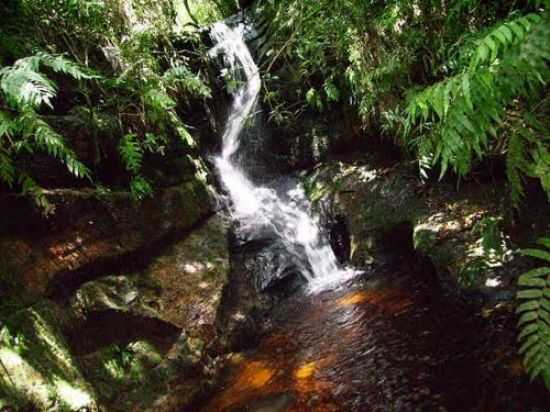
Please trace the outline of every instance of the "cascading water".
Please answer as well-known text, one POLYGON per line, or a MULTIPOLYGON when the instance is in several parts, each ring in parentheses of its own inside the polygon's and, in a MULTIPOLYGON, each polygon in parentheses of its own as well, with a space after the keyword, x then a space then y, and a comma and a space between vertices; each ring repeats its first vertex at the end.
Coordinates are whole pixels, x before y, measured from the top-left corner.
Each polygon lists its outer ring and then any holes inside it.
MULTIPOLYGON (((340 268, 335 255, 329 243, 322 234, 318 223, 310 214, 310 205, 302 188, 294 183, 291 188, 256 186, 246 174, 245 168, 236 161, 236 155, 239 149, 242 132, 255 111, 261 87, 261 80, 258 69, 244 39, 251 28, 241 23, 232 27, 220 22, 212 27, 211 36, 215 44, 211 55, 222 54, 228 67, 228 74, 233 81, 237 80, 240 85, 234 93, 232 105, 223 136, 221 154, 214 160, 223 185, 227 191, 232 205, 232 216, 239 224, 239 230, 252 237, 257 233, 269 231, 272 235, 276 236, 293 263, 308 281, 310 291, 319 291, 353 276, 354 271, 340 268)), ((279 277, 287 269, 284 265, 279 267, 273 277, 279 277)))

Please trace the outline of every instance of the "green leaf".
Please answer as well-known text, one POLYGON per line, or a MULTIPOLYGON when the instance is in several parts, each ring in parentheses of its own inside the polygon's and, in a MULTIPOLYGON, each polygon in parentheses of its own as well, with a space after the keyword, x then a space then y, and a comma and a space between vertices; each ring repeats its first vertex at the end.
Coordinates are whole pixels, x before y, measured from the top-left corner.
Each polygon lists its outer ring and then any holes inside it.
POLYGON ((525 312, 520 318, 518 322, 518 327, 524 324, 538 319, 538 314, 535 312, 525 312))
POLYGON ((537 310, 540 306, 537 300, 531 300, 529 301, 524 303, 519 306, 516 311, 517 313, 521 313, 526 311, 537 310))
POLYGON ((470 89, 470 79, 467 73, 462 78, 462 87, 465 99, 469 109, 474 111, 474 107, 472 101, 470 89))
POLYGON ((544 288, 546 285, 546 281, 543 279, 533 277, 521 276, 518 282, 518 285, 523 286, 535 287, 544 288))
POLYGON ((521 341, 526 337, 538 331, 539 329, 538 323, 534 322, 535 323, 530 323, 528 324, 524 327, 523 328, 518 336, 518 341, 521 341))
POLYGON ((524 338, 524 342, 522 345, 519 350, 519 354, 524 354, 534 347, 537 349, 540 344, 540 337, 536 334, 530 334, 525 340, 524 338))
POLYGON ((513 32, 519 41, 523 40, 525 36, 525 31, 523 27, 521 26, 516 22, 509 22, 511 23, 507 23, 507 25, 513 32))
POLYGON ((522 274, 519 278, 518 284, 521 286, 528 286, 528 284, 527 284, 522 283, 531 280, 532 278, 536 278, 544 276, 548 274, 550 274, 550 267, 540 267, 531 270, 522 274))
POLYGON ((519 252, 524 256, 528 256, 544 260, 550 262, 550 253, 539 249, 523 249, 519 252))
POLYGON ((537 299, 543 296, 543 291, 539 289, 529 289, 527 290, 523 290, 518 292, 517 294, 517 298, 520 299, 537 299))

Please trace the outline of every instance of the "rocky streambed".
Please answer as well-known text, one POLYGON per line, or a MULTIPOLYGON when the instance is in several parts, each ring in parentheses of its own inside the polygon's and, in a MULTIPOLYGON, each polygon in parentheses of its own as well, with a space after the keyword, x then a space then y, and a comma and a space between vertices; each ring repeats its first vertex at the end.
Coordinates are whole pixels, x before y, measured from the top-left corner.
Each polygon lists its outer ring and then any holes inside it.
POLYGON ((304 185, 319 214, 340 260, 363 271, 362 275, 336 289, 310 296, 303 291, 300 275, 291 272, 264 288, 257 283, 257 274, 274 262, 262 256, 262 245, 244 242, 231 234, 229 223, 214 213, 215 203, 207 186, 195 180, 160 192, 157 198, 138 205, 122 193, 105 198, 89 191, 51 193, 58 212, 47 221, 32 216, 17 227, 12 216, 28 211, 20 199, 4 199, 1 246, 2 270, 0 409, 8 411, 56 410, 155 411, 265 411, 416 410, 543 411, 548 398, 542 385, 530 384, 517 354, 514 297, 516 276, 530 266, 516 254, 518 247, 548 229, 548 217, 534 201, 529 217, 512 214, 498 185, 491 182, 470 182, 458 192, 450 185, 419 184, 413 167, 404 163, 370 158, 360 155, 324 162, 303 175, 304 185), (515 221, 529 222, 530 231, 520 231, 515 221))

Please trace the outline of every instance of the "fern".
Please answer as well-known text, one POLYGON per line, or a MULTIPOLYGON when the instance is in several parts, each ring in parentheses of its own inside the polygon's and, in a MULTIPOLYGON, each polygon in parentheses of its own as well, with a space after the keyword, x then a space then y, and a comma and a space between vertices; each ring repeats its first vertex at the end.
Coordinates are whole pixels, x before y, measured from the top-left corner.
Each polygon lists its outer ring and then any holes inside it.
MULTIPOLYGON (((550 389, 550 266, 542 266, 524 273, 519 277, 518 284, 521 288, 516 297, 522 302, 516 310, 520 317, 518 323, 520 330, 518 341, 522 344, 519 353, 523 356, 525 366, 532 380, 539 376, 543 378, 546 386, 550 389)), ((542 238, 537 242, 544 248, 540 249, 522 249, 522 255, 533 257, 545 261, 550 265, 550 238, 542 238)))
POLYGON ((61 56, 57 56, 39 52, 37 54, 18 60, 11 66, 6 67, 0 70, 0 87, 8 104, 17 108, 21 108, 29 105, 36 109, 43 104, 52 107, 51 100, 55 97, 57 89, 55 83, 46 77, 39 71, 42 66, 49 67, 55 72, 64 74, 78 80, 96 78, 97 76, 90 74, 75 63, 61 56))
POLYGON ((142 200, 146 197, 151 196, 153 192, 152 188, 150 184, 146 179, 139 175, 133 177, 130 183, 130 187, 131 193, 134 199, 138 200, 142 200))
POLYGON ((52 107, 51 102, 56 93, 56 91, 54 83, 38 72, 33 69, 32 59, 28 58, 17 61, 13 66, 0 70, 0 88, 4 95, 5 100, 10 106, 18 108, 28 105, 36 108, 43 104, 52 107))
POLYGON ((18 155, 22 152, 33 153, 37 151, 44 151, 64 164, 69 172, 77 178, 91 178, 91 173, 87 166, 77 159, 76 153, 68 146, 62 136, 43 120, 37 111, 43 105, 53 107, 52 102, 57 92, 56 84, 39 70, 45 66, 55 72, 67 75, 76 79, 89 79, 95 77, 79 66, 63 57, 40 52, 34 55, 17 60, 13 65, 0 69, 0 100, 7 105, 0 112, 0 181, 12 188, 16 182, 21 186, 23 193, 30 195, 38 206, 47 214, 52 212, 53 208, 44 195, 42 190, 32 177, 18 167, 18 155))
POLYGON ((34 137, 35 147, 45 151, 50 155, 65 164, 69 172, 76 177, 81 178, 91 178, 90 171, 83 163, 78 160, 76 155, 73 150, 68 147, 64 141, 63 137, 56 132, 32 110, 27 110, 18 119, 24 136, 34 137))
POLYGON ((144 145, 142 145, 135 134, 127 134, 122 139, 119 146, 119 152, 126 168, 132 175, 129 186, 132 197, 136 200, 141 200, 148 196, 152 195, 153 191, 151 185, 140 173, 142 167, 144 151, 143 146, 149 150, 147 145, 156 144, 156 139, 150 135, 146 137, 146 141, 144 145), (153 139, 153 143, 150 140, 153 139))
POLYGON ((0 180, 4 181, 10 188, 14 186, 13 185, 15 180, 15 168, 13 162, 8 153, 4 148, 0 148, 0 180))
POLYGON ((29 175, 25 173, 21 173, 18 180, 22 188, 22 193, 30 196, 34 202, 36 206, 40 209, 45 216, 52 214, 55 210, 55 206, 48 200, 44 192, 44 189, 39 186, 33 178, 29 175))
MULTIPOLYGON (((499 129, 506 126, 507 108, 520 98, 530 96, 549 79, 548 62, 550 58, 550 45, 547 40, 550 29, 549 15, 530 14, 500 25, 479 41, 471 54, 469 65, 457 74, 425 89, 411 98, 407 107, 406 136, 411 136, 412 131, 419 136, 414 142, 417 147, 421 147, 425 158, 428 151, 433 164, 440 164, 442 177, 450 167, 460 176, 465 176, 471 169, 474 159, 480 159, 489 154, 496 147, 509 147, 514 151, 508 157, 508 173, 515 201, 520 197, 522 176, 528 172, 524 160, 526 156, 521 153, 525 142, 516 135, 506 145, 507 133, 499 129)), ((548 148, 548 142, 543 142, 544 147, 548 148)), ((542 148, 542 153, 546 153, 547 149, 542 148)))
POLYGON ((469 68, 473 70, 483 65, 489 65, 495 63, 498 57, 503 56, 508 51, 515 46, 522 43, 527 37, 528 33, 532 31, 533 27, 541 23, 542 19, 541 15, 532 13, 525 16, 520 17, 509 22, 504 23, 495 29, 488 35, 479 41, 469 68))
POLYGON ((211 89, 203 82, 199 76, 194 74, 186 66, 178 65, 171 68, 164 73, 163 78, 169 85, 176 87, 180 87, 183 91, 199 97, 211 97, 211 89))
POLYGON ((141 170, 143 158, 143 150, 135 134, 126 134, 122 139, 119 146, 119 152, 127 170, 132 173, 137 174, 141 170))

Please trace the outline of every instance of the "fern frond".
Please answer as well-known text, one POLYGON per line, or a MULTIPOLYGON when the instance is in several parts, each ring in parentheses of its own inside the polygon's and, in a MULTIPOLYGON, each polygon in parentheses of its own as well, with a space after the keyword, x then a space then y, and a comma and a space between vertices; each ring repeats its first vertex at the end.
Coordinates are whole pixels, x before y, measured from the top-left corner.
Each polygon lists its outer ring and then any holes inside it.
POLYGON ((60 73, 65 74, 75 79, 89 79, 98 77, 88 73, 88 72, 77 64, 69 60, 62 56, 40 52, 32 56, 17 60, 12 66, 5 67, 0 70, 0 88, 5 96, 7 103, 15 107, 21 107, 28 105, 37 108, 43 104, 52 107, 51 101, 56 94, 57 89, 55 83, 39 72, 41 65, 49 67, 54 71, 60 73))
POLYGON ((77 80, 99 79, 99 75, 92 74, 89 70, 84 68, 78 64, 60 55, 53 55, 39 51, 36 56, 42 64, 51 68, 55 72, 67 75, 77 80))
POLYGON ((153 190, 150 184, 146 179, 139 175, 136 175, 130 182, 130 188, 132 196, 135 200, 141 200, 147 197, 152 195, 153 190))
POLYGON ((4 68, 0 71, 0 87, 8 104, 17 108, 29 105, 36 108, 43 104, 52 107, 51 101, 56 93, 56 87, 54 83, 38 72, 34 70, 34 66, 32 58, 26 58, 18 61, 12 66, 4 68))
POLYGON ((83 163, 78 160, 74 151, 67 146, 62 136, 55 131, 32 110, 26 110, 18 119, 24 135, 33 138, 36 145, 39 149, 45 150, 48 154, 64 163, 71 174, 78 178, 91 178, 90 170, 83 163))
MULTIPOLYGON (((524 358, 524 364, 532 380, 539 376, 543 378, 546 385, 550 390, 550 266, 543 266, 529 271, 521 275, 518 280, 518 284, 521 288, 517 295, 517 299, 521 302, 516 311, 520 315, 518 326, 520 330, 518 340, 521 345, 519 352, 524 358)), ((525 249, 520 252, 524 255, 550 261, 550 238, 541 238, 538 243, 549 250, 539 249, 525 249)))
POLYGON ((181 140, 185 143, 191 148, 198 146, 196 142, 192 135, 188 131, 186 126, 173 110, 168 112, 168 119, 171 124, 175 129, 177 133, 181 140))
POLYGON ((10 156, 4 149, 0 147, 0 180, 7 184, 10 188, 14 186, 13 185, 15 180, 15 167, 10 156))
POLYGON ((119 152, 126 168, 130 172, 137 174, 141 170, 143 158, 143 150, 135 134, 126 134, 122 139, 119 145, 119 152))
MULTIPOLYGON (((475 158, 480 159, 488 154, 496 142, 507 139, 506 134, 497 132, 504 124, 508 107, 522 97, 530 95, 549 79, 548 62, 550 58, 550 45, 547 40, 550 29, 550 19, 548 15, 530 14, 501 25, 480 41, 468 67, 454 76, 441 81, 423 90, 410 98, 406 110, 405 136, 409 136, 413 129, 417 132, 422 131, 416 142, 417 148, 429 146, 422 141, 429 140, 433 149, 432 164, 440 164, 442 177, 450 167, 461 176, 468 174, 475 158)), ((531 150, 531 144, 526 145, 527 133, 521 133, 508 138, 508 168, 507 173, 513 188, 513 197, 516 202, 521 196, 522 176, 535 174, 529 157, 538 156, 539 166, 536 171, 542 177, 545 187, 550 187, 550 180, 546 171, 548 143, 541 142, 536 155, 531 150)))
POLYGON ((42 187, 40 187, 32 177, 25 173, 21 173, 18 180, 22 188, 22 193, 30 196, 33 200, 38 209, 41 210, 44 215, 47 216, 51 214, 55 211, 55 207, 47 198, 42 187))
POLYGON ((180 87, 183 91, 199 97, 211 97, 211 90, 202 80, 199 76, 193 73, 186 67, 182 65, 178 65, 169 69, 164 73, 163 78, 168 84, 176 87, 180 87))
POLYGON ((474 57, 471 61, 470 69, 474 70, 482 65, 489 65, 493 63, 508 50, 514 46, 524 41, 526 37, 533 27, 539 24, 542 20, 542 16, 538 14, 532 13, 502 24, 485 37, 479 41, 476 49, 474 53, 474 57))
POLYGON ((0 110, 0 142, 2 142, 2 138, 5 136, 12 136, 16 127, 16 123, 14 120, 12 115, 11 115, 7 112, 0 110))

